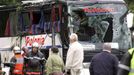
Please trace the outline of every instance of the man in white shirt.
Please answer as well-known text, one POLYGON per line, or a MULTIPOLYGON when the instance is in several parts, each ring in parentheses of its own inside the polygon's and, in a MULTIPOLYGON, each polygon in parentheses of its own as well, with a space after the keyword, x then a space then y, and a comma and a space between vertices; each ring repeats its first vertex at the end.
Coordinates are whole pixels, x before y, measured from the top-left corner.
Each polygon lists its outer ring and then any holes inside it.
POLYGON ((78 38, 77 34, 73 33, 70 35, 70 45, 69 49, 67 53, 66 64, 66 69, 71 71, 71 75, 80 75, 80 72, 83 66, 82 65, 84 57, 84 54, 82 45, 78 42, 78 38))

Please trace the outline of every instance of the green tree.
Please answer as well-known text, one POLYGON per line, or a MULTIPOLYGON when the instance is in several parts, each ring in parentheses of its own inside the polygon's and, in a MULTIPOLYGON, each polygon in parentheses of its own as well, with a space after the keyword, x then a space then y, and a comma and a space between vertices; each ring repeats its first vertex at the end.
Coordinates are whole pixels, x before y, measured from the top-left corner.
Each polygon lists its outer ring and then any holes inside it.
POLYGON ((21 2, 21 0, 0 0, 0 5, 14 5, 18 3, 19 2, 21 2))
POLYGON ((134 1, 132 0, 125 0, 126 4, 127 3, 129 10, 131 10, 134 14, 134 1))

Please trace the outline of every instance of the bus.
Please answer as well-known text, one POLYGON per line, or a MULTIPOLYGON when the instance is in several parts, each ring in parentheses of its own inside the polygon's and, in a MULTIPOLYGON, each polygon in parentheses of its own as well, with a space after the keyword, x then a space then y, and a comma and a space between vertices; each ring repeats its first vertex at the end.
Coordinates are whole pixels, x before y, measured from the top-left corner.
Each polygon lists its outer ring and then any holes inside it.
POLYGON ((0 43, 0 50, 6 50, 11 51, 11 49, 13 45, 17 45, 21 47, 25 45, 26 46, 31 47, 32 42, 37 42, 40 44, 40 48, 43 53, 48 57, 49 55, 49 50, 52 46, 56 46, 60 48, 60 54, 63 58, 65 61, 66 57, 67 51, 69 47, 69 36, 72 32, 77 34, 79 39, 78 40, 82 45, 84 49, 84 62, 90 62, 91 59, 93 55, 102 51, 102 47, 103 43, 108 42, 112 44, 112 53, 117 55, 119 59, 120 59, 125 52, 130 48, 132 47, 131 34, 131 32, 127 26, 127 20, 128 8, 124 0, 86 0, 80 1, 76 0, 72 0, 46 1, 48 0, 38 3, 28 3, 24 1, 18 6, 1 6, 0 9, 0 26, 1 24, 0 33, 0 40, 5 43, 0 43))

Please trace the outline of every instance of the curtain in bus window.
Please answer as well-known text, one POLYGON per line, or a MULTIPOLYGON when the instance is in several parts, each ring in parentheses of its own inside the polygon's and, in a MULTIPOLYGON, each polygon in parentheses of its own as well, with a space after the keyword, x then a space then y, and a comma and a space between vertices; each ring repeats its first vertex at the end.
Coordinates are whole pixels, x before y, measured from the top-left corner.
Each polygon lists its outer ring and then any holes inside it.
POLYGON ((60 21, 54 21, 54 24, 55 32, 59 32, 60 30, 60 21))
POLYGON ((9 12, 3 11, 4 12, 0 12, 0 36, 2 36, 2 38, 5 34, 6 24, 9 17, 9 12))
POLYGON ((41 11, 41 17, 39 23, 39 27, 40 25, 39 29, 40 27, 41 32, 45 32, 46 30, 46 26, 45 21, 44 17, 45 19, 44 13, 45 12, 41 11))
POLYGON ((51 32, 51 22, 46 22, 47 30, 46 32, 51 32))
POLYGON ((57 31, 60 32, 60 27, 61 21, 59 20, 58 22, 57 31))
POLYGON ((32 34, 32 30, 33 18, 33 13, 30 9, 29 15, 30 19, 30 23, 28 32, 31 34, 32 34))
POLYGON ((32 29, 31 27, 32 34, 41 34, 42 30, 40 29, 40 25, 38 24, 32 24, 32 29))
POLYGON ((10 36, 10 22, 8 17, 6 24, 5 35, 6 36, 10 36))
POLYGON ((29 33, 32 34, 37 34, 38 32, 37 31, 37 27, 39 30, 39 21, 41 16, 39 12, 36 12, 30 11, 30 25, 29 29, 30 29, 29 33))
POLYGON ((10 32, 11 36, 15 36, 14 35, 18 34, 18 12, 11 12, 9 15, 10 27, 10 32))
POLYGON ((20 13, 19 16, 19 30, 24 31, 26 31, 28 27, 30 24, 30 19, 28 13, 20 13))

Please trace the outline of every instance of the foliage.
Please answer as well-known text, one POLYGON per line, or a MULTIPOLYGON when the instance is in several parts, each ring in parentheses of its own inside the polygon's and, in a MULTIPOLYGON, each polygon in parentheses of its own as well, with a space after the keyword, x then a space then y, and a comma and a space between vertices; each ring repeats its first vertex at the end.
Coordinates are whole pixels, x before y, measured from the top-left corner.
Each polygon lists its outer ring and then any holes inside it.
POLYGON ((22 1, 20 0, 0 0, 0 5, 14 5, 22 1))
POLYGON ((132 0, 125 0, 129 8, 129 10, 131 10, 134 14, 134 1, 132 0))

